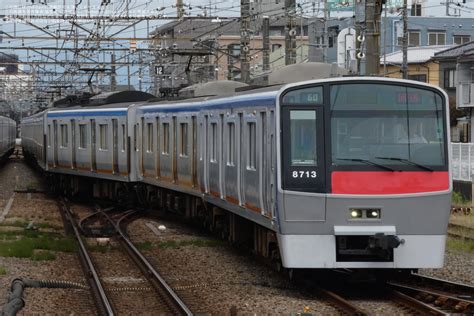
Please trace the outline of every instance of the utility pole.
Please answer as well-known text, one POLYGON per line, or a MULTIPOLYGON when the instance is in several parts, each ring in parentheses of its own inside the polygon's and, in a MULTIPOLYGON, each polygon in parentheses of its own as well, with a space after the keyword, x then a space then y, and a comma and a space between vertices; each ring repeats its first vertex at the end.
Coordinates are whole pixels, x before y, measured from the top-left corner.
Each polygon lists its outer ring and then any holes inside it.
POLYGON ((328 53, 329 41, 328 26, 329 14, 328 1, 326 0, 324 0, 324 32, 323 37, 324 41, 323 52, 323 61, 326 63, 328 60, 328 53))
POLYGON ((365 12, 366 20, 366 75, 378 75, 380 68, 380 31, 381 9, 382 0, 366 0, 365 12))
POLYGON ((295 26, 294 20, 295 14, 295 0, 285 0, 285 16, 286 20, 285 35, 285 65, 295 64, 296 60, 296 32, 294 28, 295 26))
POLYGON ((355 43, 356 47, 357 74, 360 75, 364 74, 362 69, 361 62, 365 57, 363 50, 363 45, 361 44, 365 41, 365 37, 362 31, 362 25, 365 21, 365 0, 355 0, 355 23, 356 39, 355 43))
POLYGON ((403 7, 403 30, 402 51, 402 57, 403 57, 401 70, 403 79, 407 79, 408 77, 407 53, 408 47, 408 26, 407 19, 408 21, 407 14, 407 0, 404 0, 403 7))
POLYGON ((183 0, 177 0, 176 2, 177 14, 177 18, 180 19, 182 18, 184 13, 183 6, 183 0))
POLYGON ((116 74, 115 57, 115 53, 112 53, 111 56, 111 82, 110 80, 111 87, 111 91, 115 91, 116 89, 116 74))
POLYGON ((270 57, 270 49, 269 28, 269 19, 268 15, 263 17, 262 34, 262 49, 263 47, 262 54, 263 54, 262 59, 263 63, 262 68, 264 73, 270 69, 269 65, 270 57))
POLYGON ((240 64, 241 72, 241 81, 245 83, 250 83, 250 53, 249 55, 250 47, 249 48, 250 40, 250 36, 249 32, 250 28, 250 0, 241 0, 241 27, 240 31, 241 33, 240 52, 240 56, 241 66, 240 64))

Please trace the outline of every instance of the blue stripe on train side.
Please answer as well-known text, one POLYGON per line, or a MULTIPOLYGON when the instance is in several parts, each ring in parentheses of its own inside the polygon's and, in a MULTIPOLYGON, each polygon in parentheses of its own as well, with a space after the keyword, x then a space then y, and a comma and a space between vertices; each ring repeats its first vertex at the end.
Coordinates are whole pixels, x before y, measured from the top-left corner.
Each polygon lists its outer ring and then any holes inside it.
POLYGON ((196 112, 202 110, 209 110, 220 109, 233 108, 254 106, 270 106, 274 107, 276 103, 276 96, 271 96, 261 97, 257 98, 231 101, 219 100, 215 100, 209 101, 202 103, 194 105, 177 104, 169 105, 171 107, 165 107, 168 105, 164 105, 161 108, 159 103, 155 106, 145 107, 140 107, 136 110, 138 114, 143 114, 157 112, 196 112))
POLYGON ((63 112, 57 113, 53 112, 49 113, 48 114, 47 116, 52 118, 55 117, 70 117, 74 116, 75 117, 88 117, 93 116, 91 117, 102 116, 124 116, 127 114, 127 110, 122 110, 124 111, 77 111, 63 112))

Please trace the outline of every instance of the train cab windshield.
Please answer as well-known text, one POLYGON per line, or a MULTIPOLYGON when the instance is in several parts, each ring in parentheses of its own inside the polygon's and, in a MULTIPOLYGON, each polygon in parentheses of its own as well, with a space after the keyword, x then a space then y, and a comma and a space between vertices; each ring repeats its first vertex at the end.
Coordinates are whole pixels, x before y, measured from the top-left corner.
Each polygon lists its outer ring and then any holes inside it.
POLYGON ((359 81, 318 85, 287 90, 281 97, 282 185, 284 189, 309 192, 326 192, 326 178, 330 177, 331 172, 336 170, 363 171, 419 171, 423 172, 448 171, 445 108, 442 94, 433 89, 412 85, 384 82, 359 81))
POLYGON ((331 146, 332 166, 349 166, 366 165, 376 169, 383 166, 399 170, 444 170, 447 165, 447 152, 445 142, 445 133, 443 105, 441 96, 432 90, 403 86, 383 84, 345 84, 330 86, 331 146))

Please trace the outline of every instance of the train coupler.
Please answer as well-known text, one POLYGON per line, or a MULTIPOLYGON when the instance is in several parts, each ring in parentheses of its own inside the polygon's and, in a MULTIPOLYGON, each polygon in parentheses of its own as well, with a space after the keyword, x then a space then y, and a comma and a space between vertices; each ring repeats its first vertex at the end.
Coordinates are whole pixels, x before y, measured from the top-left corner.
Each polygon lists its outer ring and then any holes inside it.
POLYGON ((372 249, 376 249, 387 250, 396 248, 405 242, 404 241, 404 240, 395 235, 386 235, 383 233, 376 233, 375 235, 370 237, 369 240, 369 248, 372 249))

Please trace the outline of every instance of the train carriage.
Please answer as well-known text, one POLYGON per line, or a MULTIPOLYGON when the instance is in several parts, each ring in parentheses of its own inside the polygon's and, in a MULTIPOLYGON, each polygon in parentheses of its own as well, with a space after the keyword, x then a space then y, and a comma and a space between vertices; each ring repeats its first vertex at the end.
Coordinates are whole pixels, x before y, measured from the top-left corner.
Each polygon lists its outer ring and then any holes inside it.
POLYGON ((15 146, 16 134, 16 122, 13 120, 7 117, 0 116, 0 157, 4 158, 8 158, 8 157, 13 151, 15 146))
POLYGON ((442 266, 451 194, 448 115, 447 96, 441 89, 414 81, 379 78, 347 77, 300 82, 279 87, 251 90, 224 97, 205 97, 175 101, 107 105, 91 109, 77 108, 49 110, 43 136, 49 140, 46 155, 48 168, 59 174, 77 175, 104 180, 117 180, 141 189, 142 200, 157 201, 163 206, 183 212, 186 216, 203 218, 210 228, 221 231, 231 241, 249 243, 259 255, 278 260, 287 268, 384 268, 411 269, 442 266), (63 147, 63 135, 74 135, 63 147))

